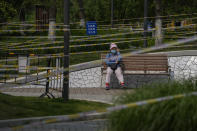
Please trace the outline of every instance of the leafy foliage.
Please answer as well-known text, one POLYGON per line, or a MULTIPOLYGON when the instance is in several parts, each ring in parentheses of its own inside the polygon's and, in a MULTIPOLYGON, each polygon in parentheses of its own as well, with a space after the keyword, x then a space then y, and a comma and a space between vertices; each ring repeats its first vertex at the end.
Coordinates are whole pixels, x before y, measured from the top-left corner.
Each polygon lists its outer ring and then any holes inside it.
MULTIPOLYGON (((47 6, 50 6, 51 2, 51 0, 2 0, 0 3, 0 9, 1 15, 5 16, 0 18, 2 22, 2 18, 5 22, 8 18, 12 18, 16 12, 20 13, 21 8, 25 8, 26 12, 29 15, 35 14, 34 13, 33 9, 35 5, 40 4, 47 6)), ((117 20, 124 19, 139 18, 143 17, 144 11, 144 0, 114 0, 114 19, 117 20)), ((94 20, 99 21, 110 22, 111 11, 111 0, 83 0, 83 3, 85 12, 86 20, 94 20)), ((162 13, 160 14, 165 15, 171 15, 175 14, 188 13, 190 14, 196 12, 197 1, 191 0, 173 0, 169 1, 161 1, 162 13)), ((78 0, 70 0, 70 7, 71 11, 70 15, 71 21, 79 21, 79 9, 78 0)), ((64 0, 57 0, 57 10, 58 8, 57 18, 59 22, 63 22, 63 16, 64 0)), ((148 7, 149 7, 148 12, 148 16, 155 16, 155 0, 149 0, 148 7)))
POLYGON ((10 19, 14 17, 16 13, 16 9, 12 6, 13 5, 3 0, 1 1, 0 2, 0 22, 5 22, 10 19))
MULTIPOLYGON (((131 108, 120 111, 115 112, 111 114, 111 130, 116 131, 123 131, 127 130, 132 131, 180 131, 192 130, 196 129, 196 125, 197 119, 197 104, 196 106, 197 96, 188 96, 188 97, 171 100, 143 106, 139 107, 131 108)), ((118 102, 121 103, 128 103, 145 100, 160 97, 179 94, 192 92, 197 90, 197 85, 191 80, 181 82, 170 82, 172 83, 150 85, 140 89, 136 89, 134 93, 127 94, 121 97, 118 102)))

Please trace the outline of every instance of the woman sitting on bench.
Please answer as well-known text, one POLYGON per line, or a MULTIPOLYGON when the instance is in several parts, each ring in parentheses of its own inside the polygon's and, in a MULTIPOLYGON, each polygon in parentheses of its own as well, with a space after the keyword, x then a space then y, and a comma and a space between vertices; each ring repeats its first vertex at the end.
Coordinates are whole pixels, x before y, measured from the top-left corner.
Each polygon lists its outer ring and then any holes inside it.
POLYGON ((124 87, 124 81, 121 67, 120 66, 120 62, 122 58, 120 54, 119 50, 116 44, 112 43, 110 46, 110 54, 109 52, 106 56, 106 60, 105 61, 107 65, 106 83, 106 90, 107 90, 111 89, 109 88, 110 78, 112 73, 115 72, 116 76, 118 79, 121 86, 122 87, 124 87))

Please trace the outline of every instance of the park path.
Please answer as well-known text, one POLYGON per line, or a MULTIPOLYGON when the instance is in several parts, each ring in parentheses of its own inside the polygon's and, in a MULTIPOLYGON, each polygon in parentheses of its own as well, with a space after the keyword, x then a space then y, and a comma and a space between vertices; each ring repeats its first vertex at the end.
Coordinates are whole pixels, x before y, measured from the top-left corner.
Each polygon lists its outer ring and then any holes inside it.
MULTIPOLYGON (((84 100, 101 102, 110 104, 114 104, 113 103, 117 97, 125 93, 132 92, 133 92, 133 89, 117 89, 105 90, 105 88, 70 88, 69 91, 70 94, 69 95, 70 99, 77 99, 84 100)), ((9 88, 5 87, 7 88, 0 88, 0 92, 7 94, 13 95, 16 96, 32 96, 37 97, 41 96, 45 91, 45 88, 9 88)), ((62 96, 60 95, 62 95, 60 91, 58 91, 50 89, 50 92, 57 98, 62 96)))

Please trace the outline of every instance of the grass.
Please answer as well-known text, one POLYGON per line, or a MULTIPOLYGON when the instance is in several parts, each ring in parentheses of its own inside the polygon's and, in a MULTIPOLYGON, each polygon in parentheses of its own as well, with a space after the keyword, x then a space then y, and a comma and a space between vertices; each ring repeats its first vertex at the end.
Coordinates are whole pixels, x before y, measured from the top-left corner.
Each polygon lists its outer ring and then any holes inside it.
MULTIPOLYGON (((138 107, 126 109, 112 113, 110 117, 111 130, 114 131, 171 131, 192 131, 196 129, 197 117, 197 95, 168 101, 138 107)), ((154 98, 161 97, 165 96, 191 92, 197 90, 197 86, 190 80, 182 82, 174 82, 166 83, 162 84, 148 85, 142 88, 135 90, 135 93, 129 94, 125 94, 124 96, 120 97, 117 103, 121 103, 121 104, 134 102, 154 98)))
POLYGON ((94 110, 101 110, 109 106, 108 104, 104 104, 102 103, 85 101, 75 100, 71 100, 67 102, 64 102, 63 99, 60 98, 56 99, 38 98, 34 97, 19 97, 2 94, 0 93, 0 120, 7 119, 21 118, 32 117, 44 116, 63 115, 73 114, 75 113, 84 112, 94 110))

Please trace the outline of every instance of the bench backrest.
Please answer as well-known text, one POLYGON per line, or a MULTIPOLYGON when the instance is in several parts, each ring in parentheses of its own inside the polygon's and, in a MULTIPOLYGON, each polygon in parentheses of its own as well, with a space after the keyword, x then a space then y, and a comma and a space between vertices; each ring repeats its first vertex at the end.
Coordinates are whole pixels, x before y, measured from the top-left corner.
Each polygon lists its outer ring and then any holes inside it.
MULTIPOLYGON (((139 54, 135 55, 131 55, 123 58, 122 60, 125 66, 125 72, 126 70, 131 71, 145 71, 143 72, 150 71, 161 71, 168 72, 168 59, 166 55, 164 54, 139 54)), ((105 70, 107 66, 105 63, 106 54, 101 54, 102 64, 105 70)))

